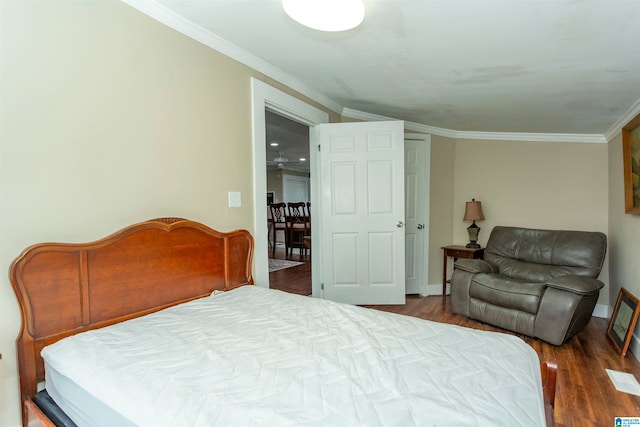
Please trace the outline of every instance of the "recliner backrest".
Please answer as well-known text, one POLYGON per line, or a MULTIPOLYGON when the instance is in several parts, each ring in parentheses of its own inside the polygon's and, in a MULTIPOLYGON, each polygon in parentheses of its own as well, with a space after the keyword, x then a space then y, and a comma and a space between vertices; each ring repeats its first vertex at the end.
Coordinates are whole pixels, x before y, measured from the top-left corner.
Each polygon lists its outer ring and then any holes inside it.
POLYGON ((484 253, 484 259, 492 263, 498 267, 499 273, 512 278, 537 282, 543 282, 553 278, 571 274, 587 276, 597 278, 600 273, 605 257, 607 241, 606 236, 601 232, 546 230, 513 227, 495 226, 492 231, 484 253))

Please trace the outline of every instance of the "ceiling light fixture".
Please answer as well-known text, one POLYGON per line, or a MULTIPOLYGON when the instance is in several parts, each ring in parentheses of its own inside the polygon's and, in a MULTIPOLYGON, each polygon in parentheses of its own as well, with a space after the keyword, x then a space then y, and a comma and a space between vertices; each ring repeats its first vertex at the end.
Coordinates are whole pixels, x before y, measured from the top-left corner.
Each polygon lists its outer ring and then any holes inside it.
POLYGON ((365 8, 362 0, 283 0, 282 4, 285 11, 291 18, 303 25, 316 30, 333 32, 349 30, 358 26, 364 20, 365 8))

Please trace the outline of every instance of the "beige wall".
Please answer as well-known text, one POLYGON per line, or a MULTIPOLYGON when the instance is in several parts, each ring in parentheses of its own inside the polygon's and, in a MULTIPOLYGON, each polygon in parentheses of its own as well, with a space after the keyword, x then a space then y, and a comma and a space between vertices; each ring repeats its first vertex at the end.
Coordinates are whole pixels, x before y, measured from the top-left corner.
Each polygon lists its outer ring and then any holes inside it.
MULTIPOLYGON (((482 201, 485 220, 478 223, 481 228, 479 243, 485 247, 492 228, 497 225, 506 225, 536 228, 590 230, 608 232, 608 179, 607 146, 603 144, 588 144, 557 142, 533 142, 454 139, 432 136, 431 169, 429 284, 437 284, 442 282, 442 246, 453 244, 465 245, 469 240, 466 228, 471 224, 463 221, 465 202, 475 198, 482 201)), ((608 258, 599 277, 607 286, 609 281, 608 258)), ((606 305, 610 302, 608 286, 601 293, 598 303, 606 305)))
MULTIPOLYGON (((295 92, 159 23, 117 0, 99 1, 0 2, 1 45, 0 190, 0 309, 0 426, 19 425, 19 412, 15 344, 21 322, 17 304, 7 276, 10 262, 29 244, 45 241, 81 242, 97 239, 135 222, 161 216, 188 217, 222 230, 253 227, 251 91, 250 77, 254 76, 294 96, 295 92), (227 191, 241 191, 243 207, 231 209, 227 207, 227 191)), ((335 113, 330 113, 331 122, 340 119, 335 113)))
MULTIPOLYGON (((640 216, 625 214, 622 148, 622 138, 619 134, 608 143, 609 175, 609 243, 610 265, 610 305, 614 306, 620 288, 624 287, 637 297, 640 298, 640 234, 640 216)), ((631 348, 636 356, 640 358, 640 350, 637 339, 632 341, 631 348)), ((638 337, 638 327, 634 336, 638 337)))
MULTIPOLYGON (((158 216, 180 216, 198 220, 222 230, 252 228, 251 123, 250 76, 255 76, 294 96, 295 92, 158 23, 118 1, 4 2, 0 2, 2 47, 0 137, 0 271, 0 331, 0 425, 19 425, 15 341, 20 323, 17 305, 6 274, 12 259, 26 246, 40 241, 90 241, 135 222, 158 216), (243 208, 227 209, 227 191, 242 191, 243 208)), ((612 266, 612 282, 638 292, 637 250, 638 230, 636 219, 618 212, 621 170, 614 167, 607 176, 607 148, 612 165, 618 165, 619 140, 609 145, 455 140, 433 135, 431 147, 431 170, 429 284, 441 282, 442 245, 467 242, 466 223, 462 222, 464 202, 474 197, 482 201, 487 219, 481 223, 480 242, 484 244, 493 225, 506 224, 534 227, 589 229, 607 231, 607 215, 611 216, 611 252, 619 254, 612 266), (607 191, 613 195, 609 206, 607 191)), ((609 295, 605 291, 600 303, 606 303, 609 295)), ((331 122, 341 120, 330 111, 331 122)))
POLYGON ((452 239, 454 218, 453 214, 454 200, 454 172, 456 143, 454 139, 447 138, 433 135, 431 139, 430 190, 429 246, 429 279, 428 284, 434 285, 442 282, 442 266, 443 258, 442 247, 456 243, 452 239))
POLYGON ((283 173, 278 171, 273 170, 271 171, 267 171, 267 191, 274 191, 274 202, 279 203, 283 201, 283 173))
MULTIPOLYGON (((471 224, 463 221, 465 202, 475 198, 482 201, 485 220, 478 223, 481 228, 479 243, 484 247, 493 227, 497 225, 520 226, 534 228, 586 230, 608 232, 608 182, 607 146, 602 144, 551 142, 490 141, 480 140, 458 140, 455 145, 453 213, 453 243, 461 244, 469 241, 466 228, 471 224)), ((608 286, 600 292, 599 304, 608 304, 608 286)), ((608 260, 606 259, 600 279, 608 285, 608 260)))

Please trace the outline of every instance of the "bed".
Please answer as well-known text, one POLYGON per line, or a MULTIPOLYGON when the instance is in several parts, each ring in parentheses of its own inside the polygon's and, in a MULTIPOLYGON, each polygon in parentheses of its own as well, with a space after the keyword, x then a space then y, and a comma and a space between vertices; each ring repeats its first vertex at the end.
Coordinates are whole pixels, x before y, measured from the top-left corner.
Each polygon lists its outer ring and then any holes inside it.
POLYGON ((253 240, 246 230, 222 233, 199 223, 177 218, 161 218, 133 225, 100 240, 86 244, 43 243, 29 247, 11 264, 10 278, 22 310, 22 327, 17 342, 23 425, 62 425, 70 419, 79 425, 180 425, 323 426, 327 425, 418 426, 454 423, 458 425, 544 425, 553 401, 555 369, 541 371, 537 353, 522 340, 512 335, 481 331, 271 290, 253 285, 251 270, 253 240))

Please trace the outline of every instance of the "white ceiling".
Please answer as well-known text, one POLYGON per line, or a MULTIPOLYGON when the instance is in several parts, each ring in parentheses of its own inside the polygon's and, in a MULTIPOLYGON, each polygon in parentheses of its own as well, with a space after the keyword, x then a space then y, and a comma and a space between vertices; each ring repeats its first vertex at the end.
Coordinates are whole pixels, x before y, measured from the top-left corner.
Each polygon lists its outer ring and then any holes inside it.
POLYGON ((305 125, 296 122, 273 112, 267 110, 265 114, 266 132, 266 148, 267 170, 291 170, 299 172, 309 173, 310 169, 309 136, 309 128, 305 125), (272 145, 272 143, 278 143, 277 147, 272 145), (285 161, 278 160, 284 157, 285 161))
MULTIPOLYGON (((506 132, 605 135, 627 114, 638 107, 640 99, 640 0, 364 0, 367 10, 363 24, 356 29, 341 33, 325 33, 305 28, 289 19, 283 11, 279 0, 155 0, 153 8, 172 11, 172 19, 195 25, 193 33, 209 32, 229 43, 229 50, 252 61, 257 57, 268 65, 268 69, 296 89, 319 94, 347 110, 400 119, 423 125, 461 132, 506 132)), ((123 0, 142 10, 141 0, 123 0)))

